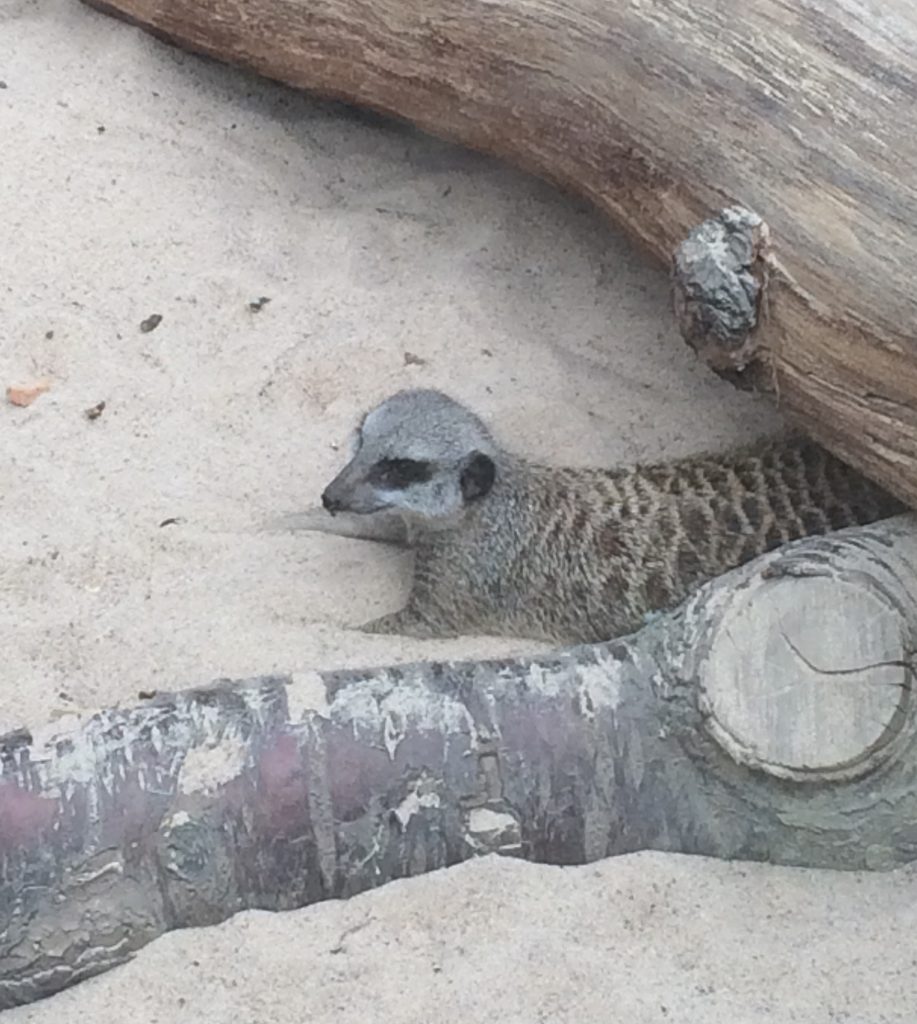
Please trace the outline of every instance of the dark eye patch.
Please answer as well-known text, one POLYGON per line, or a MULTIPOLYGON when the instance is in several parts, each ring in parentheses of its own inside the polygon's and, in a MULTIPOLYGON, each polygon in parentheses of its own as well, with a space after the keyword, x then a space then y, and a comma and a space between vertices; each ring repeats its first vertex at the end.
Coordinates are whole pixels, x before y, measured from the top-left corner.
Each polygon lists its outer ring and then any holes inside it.
POLYGON ((428 462, 408 459, 383 459, 376 463, 370 472, 370 480, 373 484, 390 489, 403 489, 413 484, 422 483, 430 480, 433 474, 432 465, 428 462))

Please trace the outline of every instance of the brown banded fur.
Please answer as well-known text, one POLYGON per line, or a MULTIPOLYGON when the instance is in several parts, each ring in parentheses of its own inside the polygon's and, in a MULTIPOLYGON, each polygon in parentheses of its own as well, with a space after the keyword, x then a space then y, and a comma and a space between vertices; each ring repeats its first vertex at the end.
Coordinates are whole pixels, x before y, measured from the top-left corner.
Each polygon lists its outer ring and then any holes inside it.
POLYGON ((417 536, 413 587, 406 608, 367 626, 371 631, 442 637, 462 634, 511 635, 562 643, 597 642, 637 630, 649 613, 672 608, 702 583, 793 539, 885 518, 905 510, 898 500, 808 439, 793 437, 767 441, 732 453, 608 471, 551 468, 504 455, 497 456, 497 479, 488 497, 469 510, 458 529, 417 536))

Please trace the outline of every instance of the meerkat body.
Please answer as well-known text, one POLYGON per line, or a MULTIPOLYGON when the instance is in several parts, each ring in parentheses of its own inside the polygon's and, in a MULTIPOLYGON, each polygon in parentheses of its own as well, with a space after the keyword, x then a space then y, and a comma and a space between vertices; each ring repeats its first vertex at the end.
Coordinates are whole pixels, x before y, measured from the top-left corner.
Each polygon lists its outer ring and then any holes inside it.
POLYGON ((396 394, 364 417, 353 459, 322 494, 326 509, 369 515, 397 508, 403 518, 415 560, 412 588, 405 608, 363 626, 366 631, 438 638, 466 634, 515 636, 561 643, 598 642, 638 629, 649 613, 673 608, 702 583, 792 539, 880 519, 904 511, 902 503, 812 442, 799 436, 770 439, 726 454, 696 456, 665 463, 608 469, 555 468, 537 464, 502 450, 477 416, 438 391, 407 391, 396 394))

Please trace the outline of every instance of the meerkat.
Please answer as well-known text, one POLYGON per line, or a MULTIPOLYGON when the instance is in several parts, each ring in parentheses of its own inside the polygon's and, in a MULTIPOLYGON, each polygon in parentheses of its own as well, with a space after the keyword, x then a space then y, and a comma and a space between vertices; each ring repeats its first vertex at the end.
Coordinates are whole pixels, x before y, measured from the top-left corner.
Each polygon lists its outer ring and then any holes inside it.
POLYGON ((795 538, 874 521, 906 510, 902 503, 810 440, 796 435, 769 438, 722 455, 704 454, 668 462, 603 469, 550 467, 517 456, 501 446, 478 416, 439 390, 404 390, 367 412, 355 433, 352 458, 322 493, 322 504, 329 514, 344 512, 367 518, 367 538, 405 543, 416 552, 412 586, 405 607, 363 625, 363 631, 438 639, 466 634, 510 636, 566 644, 604 641, 636 631, 651 613, 672 609, 703 583, 795 538))

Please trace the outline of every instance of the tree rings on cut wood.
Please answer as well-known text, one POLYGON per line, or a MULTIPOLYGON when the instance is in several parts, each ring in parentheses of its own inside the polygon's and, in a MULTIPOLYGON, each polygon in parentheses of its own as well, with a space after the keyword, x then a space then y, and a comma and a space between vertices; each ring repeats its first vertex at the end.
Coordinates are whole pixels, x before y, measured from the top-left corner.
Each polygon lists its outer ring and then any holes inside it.
POLYGON ((762 357, 756 333, 767 284, 768 227, 758 215, 740 207, 729 207, 694 228, 676 250, 673 259, 673 304, 680 331, 686 341, 717 374, 744 389, 774 391, 772 368, 762 357))
POLYGON ((896 753, 905 721, 912 711, 910 652, 915 648, 904 610, 863 574, 838 574, 819 561, 791 563, 786 571, 779 561, 730 594, 714 633, 700 673, 700 702, 711 734, 736 761, 784 779, 815 782, 850 780, 865 774, 896 753))

